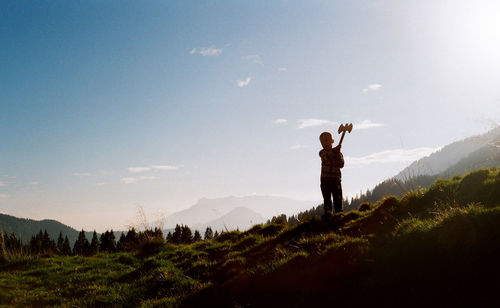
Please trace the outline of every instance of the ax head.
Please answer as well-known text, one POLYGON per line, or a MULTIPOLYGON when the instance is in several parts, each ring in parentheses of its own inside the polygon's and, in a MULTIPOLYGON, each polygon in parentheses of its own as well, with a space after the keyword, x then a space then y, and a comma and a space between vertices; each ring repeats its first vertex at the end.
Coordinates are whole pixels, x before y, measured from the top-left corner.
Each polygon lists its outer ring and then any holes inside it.
POLYGON ((338 133, 346 132, 350 133, 352 131, 353 125, 352 123, 348 124, 347 123, 345 124, 341 124, 338 129, 338 133))

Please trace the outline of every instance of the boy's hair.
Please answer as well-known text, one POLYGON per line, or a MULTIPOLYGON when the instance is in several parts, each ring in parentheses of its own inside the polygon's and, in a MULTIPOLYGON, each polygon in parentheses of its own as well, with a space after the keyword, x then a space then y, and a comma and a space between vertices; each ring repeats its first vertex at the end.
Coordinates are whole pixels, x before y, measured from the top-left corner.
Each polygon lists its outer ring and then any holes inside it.
POLYGON ((326 147, 330 145, 331 145, 333 138, 332 140, 332 136, 330 132, 323 132, 319 137, 321 145, 325 148, 326 147))

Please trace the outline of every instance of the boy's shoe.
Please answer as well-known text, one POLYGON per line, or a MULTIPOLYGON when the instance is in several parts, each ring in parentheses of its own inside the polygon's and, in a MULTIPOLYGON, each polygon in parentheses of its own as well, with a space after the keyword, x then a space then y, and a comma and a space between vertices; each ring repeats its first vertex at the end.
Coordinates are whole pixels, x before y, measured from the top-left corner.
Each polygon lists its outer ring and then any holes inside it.
POLYGON ((333 214, 332 210, 325 210, 323 215, 321 216, 324 218, 328 218, 333 216, 333 214))

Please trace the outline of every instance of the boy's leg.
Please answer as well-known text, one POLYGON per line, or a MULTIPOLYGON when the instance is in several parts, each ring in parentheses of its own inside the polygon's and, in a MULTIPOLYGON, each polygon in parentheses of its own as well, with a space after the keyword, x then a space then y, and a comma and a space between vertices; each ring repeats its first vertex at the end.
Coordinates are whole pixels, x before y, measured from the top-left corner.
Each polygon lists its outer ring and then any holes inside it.
POLYGON ((320 185, 324 201, 324 207, 325 213, 332 210, 332 199, 331 201, 332 191, 330 190, 330 186, 327 180, 322 179, 321 181, 321 185, 320 185))
POLYGON ((336 179, 332 185, 333 204, 335 212, 335 213, 342 212, 343 210, 343 201, 342 190, 341 181, 339 178, 337 181, 336 179))

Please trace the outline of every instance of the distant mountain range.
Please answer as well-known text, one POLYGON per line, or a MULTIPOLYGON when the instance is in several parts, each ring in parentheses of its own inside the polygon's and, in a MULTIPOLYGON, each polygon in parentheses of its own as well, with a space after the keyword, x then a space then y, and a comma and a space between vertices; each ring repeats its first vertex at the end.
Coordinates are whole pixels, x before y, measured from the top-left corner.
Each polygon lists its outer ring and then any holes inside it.
POLYGON ((432 154, 413 163, 394 177, 383 182, 377 185, 371 190, 364 194, 344 204, 344 210, 348 211, 356 209, 363 202, 375 202, 388 195, 394 195, 399 197, 409 190, 419 188, 426 188, 433 184, 437 178, 450 178, 456 175, 464 175, 469 172, 481 168, 500 167, 500 126, 484 134, 472 137, 452 143, 444 147, 439 151, 432 154))
MULTIPOLYGON (((46 230, 52 239, 56 240, 60 232, 62 232, 63 236, 67 236, 72 246, 76 240, 79 232, 71 227, 54 220, 47 219, 43 220, 38 220, 19 218, 10 215, 0 214, 0 230, 7 234, 13 233, 25 243, 29 242, 32 236, 36 234, 41 230, 46 230)), ((91 239, 92 235, 92 232, 86 232, 87 239, 91 239)))
MULTIPOLYGON (((355 209, 362 201, 375 201, 388 194, 400 195, 405 192, 404 186, 394 181, 408 182, 415 186, 426 187, 434 182, 438 178, 449 178, 456 174, 463 174, 482 167, 495 167, 500 166, 500 126, 484 134, 472 137, 446 145, 440 150, 413 163, 399 173, 393 178, 379 184, 367 195, 362 196, 347 205, 346 210, 355 209)), ((202 232, 208 225, 214 230, 230 230, 238 228, 244 230, 254 225, 281 214, 291 215, 318 206, 314 202, 296 200, 284 197, 251 195, 253 196, 216 198, 212 199, 202 198, 195 204, 187 209, 175 213, 167 217, 165 233, 172 230, 176 224, 183 224, 202 232)), ((25 242, 29 241, 32 235, 36 234, 40 229, 47 230, 51 238, 56 239, 60 232, 67 235, 72 245, 80 232, 71 227, 54 220, 38 220, 19 218, 4 214, 0 214, 0 229, 7 233, 13 232, 25 242)), ((86 232, 87 238, 91 239, 91 232, 86 232)), ((115 231, 115 235, 118 239, 120 231, 115 231)))
POLYGON ((187 209, 175 213, 167 217, 167 227, 171 228, 178 224, 184 224, 199 230, 204 230, 208 225, 214 230, 234 229, 238 227, 242 230, 255 224, 265 222, 266 220, 283 213, 289 215, 314 207, 316 204, 312 201, 302 201, 283 197, 269 196, 261 196, 253 195, 251 196, 237 197, 231 196, 223 198, 216 198, 212 199, 204 198, 200 199, 196 204, 187 209))
MULTIPOLYGON (((487 152, 495 151, 500 135, 500 127, 496 127, 485 134, 474 136, 447 145, 438 151, 428 156, 414 162, 394 177, 399 180, 404 180, 421 175, 435 175, 443 173, 448 170, 452 176, 454 172, 461 173, 460 168, 453 167, 463 159, 467 158, 471 154, 478 151, 487 152)), ((488 166, 483 164, 489 159, 476 154, 469 158, 470 171, 479 167, 488 166)), ((463 165, 463 162, 458 165, 463 165)))

